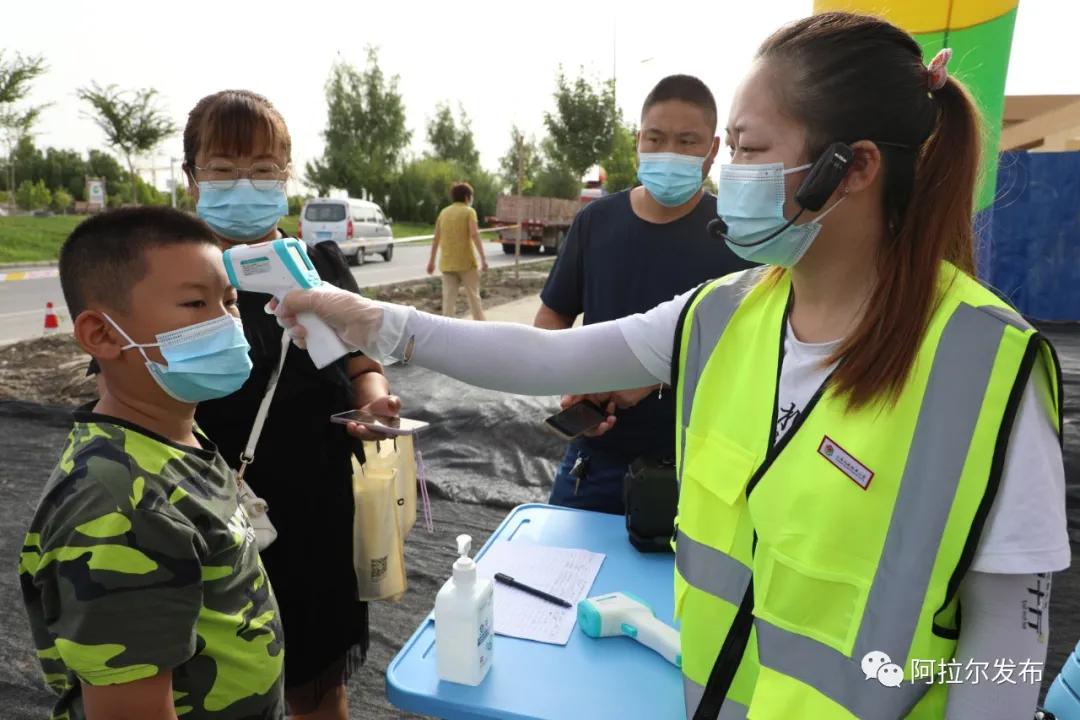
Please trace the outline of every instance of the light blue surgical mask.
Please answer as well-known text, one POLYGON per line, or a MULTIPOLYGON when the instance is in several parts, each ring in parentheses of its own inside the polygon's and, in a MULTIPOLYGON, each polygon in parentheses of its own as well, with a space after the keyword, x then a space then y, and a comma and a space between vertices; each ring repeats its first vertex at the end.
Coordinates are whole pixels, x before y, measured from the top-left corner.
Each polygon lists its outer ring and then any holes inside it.
POLYGON ((765 164, 727 164, 721 166, 717 196, 717 212, 727 225, 725 242, 734 253, 747 261, 789 268, 795 265, 809 248, 821 229, 820 221, 840 203, 843 198, 813 220, 800 225, 790 224, 784 214, 786 192, 784 179, 786 175, 807 170, 811 163, 786 170, 783 163, 765 164))
POLYGON ((651 196, 662 205, 669 207, 677 207, 689 201, 700 188, 703 182, 703 173, 704 157, 665 152, 657 153, 639 153, 638 177, 651 196))
POLYGON ((143 356, 149 373, 164 391, 173 398, 182 402, 195 403, 227 396, 238 390, 248 379, 252 366, 249 356, 250 347, 245 337, 240 319, 228 314, 210 320, 156 335, 156 343, 137 343, 114 321, 108 315, 104 316, 129 343, 123 350, 137 348, 143 356), (168 364, 163 365, 149 358, 143 348, 158 347, 168 364))
POLYGON ((274 229, 279 219, 288 213, 288 203, 283 182, 276 180, 252 180, 247 178, 234 181, 198 181, 199 198, 196 208, 197 214, 218 234, 228 239, 253 240, 264 237, 274 229))

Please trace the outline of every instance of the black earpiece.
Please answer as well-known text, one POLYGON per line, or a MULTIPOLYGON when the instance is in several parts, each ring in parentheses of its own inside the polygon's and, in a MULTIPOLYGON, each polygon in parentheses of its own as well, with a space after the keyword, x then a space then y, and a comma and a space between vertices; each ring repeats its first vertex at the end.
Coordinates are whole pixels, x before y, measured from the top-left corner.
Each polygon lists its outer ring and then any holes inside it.
POLYGON ((746 247, 756 246, 774 238, 789 227, 807 210, 814 212, 820 210, 828 199, 839 187, 850 168, 854 155, 853 147, 845 143, 837 142, 831 144, 808 170, 807 175, 796 191, 795 198, 801 209, 796 215, 781 228, 767 237, 752 243, 743 244, 733 240, 727 236, 728 225, 721 216, 710 220, 707 225, 708 232, 715 238, 746 247))
POLYGON ((847 143, 835 142, 828 147, 808 171, 807 175, 796 192, 795 199, 803 209, 813 212, 820 210, 828 199, 841 184, 849 169, 854 156, 854 151, 847 143))

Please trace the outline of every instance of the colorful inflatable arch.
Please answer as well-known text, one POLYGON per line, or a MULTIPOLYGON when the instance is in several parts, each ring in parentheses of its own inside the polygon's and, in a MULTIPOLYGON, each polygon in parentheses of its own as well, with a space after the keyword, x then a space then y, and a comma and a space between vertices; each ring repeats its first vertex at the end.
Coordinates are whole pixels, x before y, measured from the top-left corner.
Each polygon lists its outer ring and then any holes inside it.
POLYGON ((965 83, 979 104, 985 123, 983 177, 976 200, 977 212, 992 206, 995 189, 998 149, 1004 104, 1004 90, 1018 0, 814 0, 815 13, 839 10, 877 15, 910 32, 922 45, 925 58, 928 62, 941 48, 950 47, 954 52, 949 68, 950 73, 965 83))

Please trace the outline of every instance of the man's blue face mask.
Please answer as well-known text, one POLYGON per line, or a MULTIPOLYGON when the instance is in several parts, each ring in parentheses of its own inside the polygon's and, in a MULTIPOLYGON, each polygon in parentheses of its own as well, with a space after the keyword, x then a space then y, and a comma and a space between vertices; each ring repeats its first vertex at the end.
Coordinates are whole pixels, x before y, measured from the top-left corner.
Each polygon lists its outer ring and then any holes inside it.
POLYGON ((150 375, 168 395, 181 402, 195 403, 227 396, 238 390, 248 378, 253 365, 249 357, 250 347, 245 337, 240 319, 227 314, 210 320, 156 335, 156 343, 137 343, 114 321, 108 315, 104 316, 128 342, 124 350, 137 348, 143 356, 150 375), (158 347, 168 364, 163 365, 150 359, 143 348, 158 347))
POLYGON ((704 157, 665 152, 658 153, 639 153, 638 177, 651 196, 662 205, 669 207, 677 207, 689 201, 702 186, 704 157))

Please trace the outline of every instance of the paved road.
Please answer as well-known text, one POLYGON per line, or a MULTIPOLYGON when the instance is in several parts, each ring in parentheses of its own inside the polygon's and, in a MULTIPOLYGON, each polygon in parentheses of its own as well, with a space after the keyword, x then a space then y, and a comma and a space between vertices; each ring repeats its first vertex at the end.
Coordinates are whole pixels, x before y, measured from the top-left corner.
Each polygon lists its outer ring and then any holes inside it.
MULTIPOLYGON (((70 329, 71 325, 63 300, 58 277, 0 282, 0 345, 38 336, 42 333, 45 303, 52 301, 59 314, 62 329, 70 329)), ((430 245, 401 244, 397 246, 392 261, 386 264, 380 256, 369 257, 364 265, 353 269, 353 273, 361 287, 405 281, 424 277, 430 250, 430 245)), ((505 255, 499 244, 487 242, 485 246, 491 267, 513 264, 513 256, 505 255)), ((523 256, 523 263, 546 259, 544 256, 523 256)))

